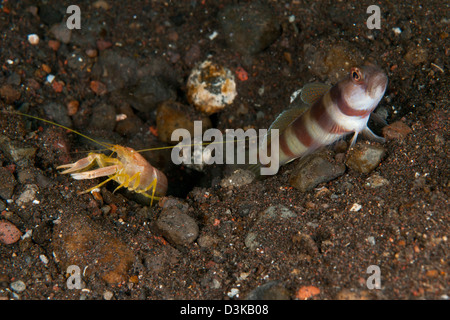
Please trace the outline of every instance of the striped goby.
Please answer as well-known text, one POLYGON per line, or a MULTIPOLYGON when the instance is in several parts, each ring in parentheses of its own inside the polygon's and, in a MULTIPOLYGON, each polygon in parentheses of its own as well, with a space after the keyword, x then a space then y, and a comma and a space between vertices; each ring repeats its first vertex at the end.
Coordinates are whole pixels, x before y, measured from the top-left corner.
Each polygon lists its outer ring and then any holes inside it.
POLYGON ((348 76, 332 87, 325 84, 315 83, 304 86, 301 93, 302 107, 289 109, 280 114, 270 127, 268 136, 269 142, 278 137, 279 149, 278 162, 280 166, 300 157, 304 156, 323 146, 329 145, 350 133, 354 133, 351 143, 353 147, 359 133, 363 133, 374 140, 380 142, 384 142, 383 138, 376 135, 366 126, 372 112, 376 107, 385 93, 388 81, 386 74, 379 68, 371 63, 363 66, 352 68, 348 76), (278 135, 270 134, 273 129, 278 129, 278 135))

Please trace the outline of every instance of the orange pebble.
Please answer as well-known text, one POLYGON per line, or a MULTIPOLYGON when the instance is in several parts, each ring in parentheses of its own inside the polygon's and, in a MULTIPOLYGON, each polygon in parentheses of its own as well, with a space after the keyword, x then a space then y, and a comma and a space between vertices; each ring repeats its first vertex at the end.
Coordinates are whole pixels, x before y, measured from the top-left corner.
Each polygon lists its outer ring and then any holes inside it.
POLYGON ((248 74, 242 67, 238 67, 235 72, 236 72, 236 74, 239 80, 244 81, 248 80, 248 74))
POLYGON ((296 294, 296 298, 297 298, 300 300, 305 300, 312 297, 313 296, 320 294, 320 289, 314 286, 304 286, 299 289, 296 294))

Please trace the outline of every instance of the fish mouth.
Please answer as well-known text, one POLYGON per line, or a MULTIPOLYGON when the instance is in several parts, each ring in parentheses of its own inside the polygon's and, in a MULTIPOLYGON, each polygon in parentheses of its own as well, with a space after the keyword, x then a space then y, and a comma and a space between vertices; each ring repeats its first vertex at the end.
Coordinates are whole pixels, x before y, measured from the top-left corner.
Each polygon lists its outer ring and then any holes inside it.
POLYGON ((362 67, 364 71, 365 81, 367 85, 366 91, 371 98, 374 99, 381 98, 385 91, 388 83, 388 79, 385 73, 380 68, 373 64, 369 64, 362 67))

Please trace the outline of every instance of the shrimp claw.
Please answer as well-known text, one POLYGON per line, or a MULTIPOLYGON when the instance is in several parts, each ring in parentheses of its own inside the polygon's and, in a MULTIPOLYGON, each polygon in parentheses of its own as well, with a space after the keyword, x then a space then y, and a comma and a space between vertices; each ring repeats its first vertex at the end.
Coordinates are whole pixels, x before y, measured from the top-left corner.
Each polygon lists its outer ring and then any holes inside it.
POLYGON ((137 152, 131 148, 115 145, 110 148, 117 154, 117 158, 113 158, 104 154, 90 153, 87 157, 70 164, 58 166, 57 169, 65 169, 61 174, 71 174, 72 177, 77 180, 91 179, 108 176, 109 178, 97 185, 81 193, 87 193, 103 185, 111 180, 118 181, 119 185, 114 191, 123 187, 135 192, 143 195, 151 199, 151 206, 154 200, 166 194, 167 188, 167 178, 162 172, 152 166, 137 152), (97 169, 86 171, 96 165, 97 169), (146 193, 151 189, 151 194, 146 193))

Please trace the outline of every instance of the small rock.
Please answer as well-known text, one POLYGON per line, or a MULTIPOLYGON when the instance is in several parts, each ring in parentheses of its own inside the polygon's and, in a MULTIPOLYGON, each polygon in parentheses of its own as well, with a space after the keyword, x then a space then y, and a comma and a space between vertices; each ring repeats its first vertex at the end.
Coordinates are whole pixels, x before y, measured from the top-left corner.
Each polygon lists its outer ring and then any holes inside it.
POLYGON ((253 290, 247 295, 246 300, 290 300, 290 295, 288 291, 282 284, 280 281, 271 281, 260 286, 253 290))
POLYGON ((163 210, 155 225, 161 234, 170 242, 177 245, 187 245, 193 242, 198 236, 199 232, 199 228, 195 220, 186 214, 175 208, 170 208, 172 209, 163 210))
POLYGON ((72 30, 68 28, 67 27, 65 22, 64 22, 53 25, 52 28, 51 26, 50 32, 55 38, 57 40, 63 43, 67 44, 71 41, 72 30))
POLYGON ((178 198, 171 196, 168 196, 161 198, 158 204, 161 208, 165 209, 174 208, 179 209, 182 213, 187 213, 189 209, 189 206, 187 202, 178 198))
POLYGON ((108 290, 106 290, 103 294, 103 298, 106 300, 111 300, 113 297, 113 292, 112 292, 108 290))
POLYGON ((59 41, 55 40, 50 40, 48 41, 48 45, 54 52, 55 50, 55 52, 59 50, 61 43, 59 41))
POLYGON ((0 135, 0 148, 5 155, 13 162, 17 164, 18 166, 23 167, 28 167, 34 158, 36 152, 36 148, 28 147, 23 147, 21 142, 17 142, 10 139, 5 135, 0 135))
POLYGON ((296 298, 300 300, 305 300, 314 296, 320 294, 320 289, 314 286, 304 286, 299 289, 296 294, 296 298))
POLYGON ((209 115, 220 111, 228 105, 232 103, 237 94, 234 76, 230 70, 222 66, 206 60, 192 70, 187 82, 187 95, 188 101, 194 105, 200 111, 209 115))
POLYGON ((0 96, 4 99, 7 104, 10 104, 20 99, 21 95, 20 91, 16 90, 14 87, 9 84, 6 84, 0 87, 0 96))
POLYGON ((67 112, 67 108, 62 104, 54 102, 51 102, 43 106, 43 108, 47 117, 51 120, 60 124, 67 127, 72 127, 72 121, 70 117, 68 116, 67 112))
POLYGON ((202 132, 212 127, 211 121, 207 116, 200 113, 191 106, 184 105, 174 101, 169 100, 162 103, 157 109, 156 120, 159 140, 169 143, 176 143, 176 141, 172 141, 171 137, 174 130, 179 129, 185 129, 189 131, 192 138, 194 135, 194 121, 202 121, 202 132))
POLYGON ((358 290, 342 289, 342 290, 338 292, 336 296, 336 300, 367 300, 371 299, 369 290, 358 290))
POLYGON ((67 66, 75 71, 79 70, 83 70, 86 67, 88 60, 84 54, 78 51, 75 51, 68 55, 66 62, 67 60, 67 66))
POLYGON ((130 101, 134 108, 140 111, 145 112, 151 111, 157 107, 161 103, 165 101, 172 100, 172 101, 176 100, 176 93, 173 87, 161 77, 157 76, 146 76, 139 80, 138 84, 131 89, 129 98, 132 100, 130 101))
MULTIPOLYGON (((114 50, 106 50, 101 52, 96 63, 92 69, 92 76, 94 81, 100 81, 105 84, 108 92, 110 92, 124 88, 127 88, 126 93, 126 97, 130 96, 130 91, 129 87, 136 84, 136 75, 138 72, 138 65, 135 60, 124 56, 120 53, 114 50)), ((131 92, 132 94, 132 87, 131 92)))
POLYGON ((29 34, 27 37, 28 42, 32 45, 38 45, 39 43, 40 38, 39 37, 37 34, 29 34))
POLYGON ((114 106, 110 104, 105 103, 101 103, 100 105, 94 107, 90 122, 90 126, 97 129, 108 131, 113 131, 115 127, 116 123, 116 114, 114 106))
POLYGON ((90 82, 90 87, 93 92, 98 95, 101 96, 107 93, 108 92, 107 87, 103 83, 99 81, 94 80, 90 82))
POLYGON ((345 170, 345 165, 341 163, 334 164, 330 162, 325 158, 319 155, 313 155, 300 161, 291 176, 289 180, 290 185, 304 192, 311 190, 319 184, 321 183, 330 181, 344 174, 345 170))
POLYGON ((223 179, 220 183, 221 187, 225 188, 230 186, 237 187, 249 184, 254 180, 255 176, 251 171, 241 169, 237 169, 239 170, 234 171, 230 176, 223 179))
POLYGON ((19 206, 21 206, 34 200, 35 200, 36 193, 38 192, 39 188, 34 184, 29 184, 25 186, 25 189, 21 194, 18 199, 16 199, 15 203, 19 206))
POLYGON ((12 244, 18 241, 22 235, 22 233, 15 225, 10 222, 6 220, 1 220, 0 223, 0 242, 4 244, 12 244))
POLYGON ((16 280, 18 281, 15 281, 10 284, 10 288, 14 291, 18 293, 19 293, 23 292, 26 288, 26 286, 24 282, 20 280, 16 280))
POLYGON ((388 140, 398 140, 403 141, 406 137, 406 136, 412 132, 411 128, 401 121, 397 121, 383 128, 382 131, 383 136, 388 140))
POLYGON ((411 49, 405 54, 404 58, 407 62, 416 66, 421 64, 427 61, 428 59, 428 54, 427 50, 421 47, 416 47, 411 49))
POLYGON ((357 143, 355 147, 349 151, 349 154, 346 163, 348 167, 361 173, 368 173, 375 169, 379 164, 385 154, 385 149, 381 146, 359 143, 357 143))
POLYGON ((49 260, 48 259, 45 255, 39 255, 39 259, 45 264, 48 264, 49 260))
POLYGON ((12 195, 15 187, 17 184, 17 182, 13 174, 11 171, 4 167, 0 167, 0 197, 6 200, 11 198, 12 195))
POLYGON ((70 100, 67 104, 67 113, 69 116, 73 116, 74 115, 78 112, 79 106, 79 102, 76 100, 70 100))
POLYGON ((315 256, 319 251, 319 250, 316 243, 312 238, 312 237, 307 234, 302 233, 298 232, 297 234, 293 236, 292 240, 293 244, 297 247, 299 251, 307 255, 311 256, 315 256))
POLYGON ((373 174, 373 175, 369 177, 366 181, 366 185, 371 188, 376 188, 384 186, 390 183, 389 182, 389 181, 383 177, 377 174, 373 174))
POLYGON ((252 55, 261 52, 269 46, 279 37, 281 30, 279 23, 271 8, 265 5, 253 2, 249 4, 244 4, 230 5, 226 7, 220 12, 218 17, 224 34, 229 45, 242 54, 248 54, 252 55))
POLYGON ((55 257, 59 262, 61 270, 67 270, 68 266, 73 265, 86 267, 84 275, 87 279, 97 276, 104 280, 107 284, 116 284, 125 281, 129 278, 128 272, 135 260, 134 254, 120 238, 111 228, 106 228, 102 225, 82 214, 68 215, 61 217, 60 223, 54 224, 52 237, 51 248, 55 257))

